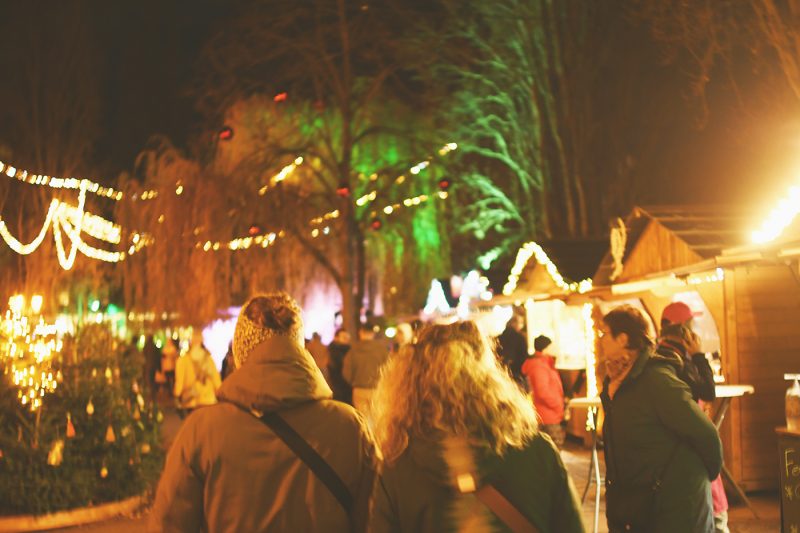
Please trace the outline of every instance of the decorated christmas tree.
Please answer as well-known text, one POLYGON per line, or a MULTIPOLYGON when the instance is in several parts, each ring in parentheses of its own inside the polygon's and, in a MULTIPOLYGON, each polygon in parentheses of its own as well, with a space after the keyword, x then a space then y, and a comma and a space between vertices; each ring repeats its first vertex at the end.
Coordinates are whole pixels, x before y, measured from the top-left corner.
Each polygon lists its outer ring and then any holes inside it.
POLYGON ((0 337, 0 515, 39 514, 115 501, 142 494, 156 482, 163 462, 163 453, 159 444, 159 425, 162 415, 156 405, 146 400, 140 388, 142 356, 135 347, 122 345, 101 324, 82 327, 74 337, 62 336, 56 325, 46 325, 41 317, 22 309, 15 301, 15 308, 7 311, 0 337))

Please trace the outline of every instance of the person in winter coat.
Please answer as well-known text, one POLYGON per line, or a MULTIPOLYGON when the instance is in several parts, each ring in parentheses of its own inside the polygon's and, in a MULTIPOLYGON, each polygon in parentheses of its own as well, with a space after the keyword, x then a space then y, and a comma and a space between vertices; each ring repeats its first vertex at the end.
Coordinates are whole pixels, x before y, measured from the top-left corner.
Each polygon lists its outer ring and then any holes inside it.
POLYGON ((365 531, 370 496, 376 469, 374 444, 363 418, 350 406, 331 400, 331 392, 310 354, 305 350, 301 312, 294 300, 284 292, 254 297, 245 304, 238 319, 234 335, 234 361, 237 368, 223 383, 219 391, 219 404, 192 412, 183 424, 168 454, 149 521, 149 531, 156 532, 336 532, 365 531), (347 509, 327 486, 260 417, 267 412, 276 415, 298 434, 332 469, 350 495, 353 504, 347 509))
POLYGON ((551 437, 556 445, 561 447, 565 439, 565 431, 561 424, 564 418, 564 395, 562 382, 559 374, 555 367, 555 357, 549 352, 553 341, 544 335, 539 335, 534 341, 535 352, 533 357, 528 358, 522 366, 522 372, 527 379, 534 404, 542 422, 541 429, 551 437))
POLYGON ((431 325, 420 331, 416 344, 406 345, 387 363, 373 398, 376 435, 385 461, 376 486, 370 528, 374 533, 392 532, 435 533, 453 531, 509 531, 509 527, 484 502, 482 494, 494 488, 530 523, 542 533, 568 533, 584 531, 573 485, 556 448, 548 436, 538 431, 535 409, 529 399, 511 379, 474 323, 467 321, 444 325, 431 325))
POLYGON ((497 352, 503 364, 516 382, 524 386, 527 385, 522 372, 522 366, 528 357, 528 349, 526 336, 523 332, 524 318, 519 314, 514 314, 509 321, 504 330, 497 338, 497 352))
POLYGON ((713 531, 712 507, 710 481, 719 475, 722 463, 721 443, 715 427, 692 398, 690 388, 677 377, 678 361, 654 353, 647 322, 638 310, 628 305, 613 309, 605 316, 599 326, 600 350, 607 372, 601 397, 605 414, 603 433, 606 462, 606 511, 610 533, 626 531, 705 533, 713 531))
POLYGON ((204 348, 201 330, 195 330, 192 337, 192 344, 190 350, 176 361, 176 375, 174 387, 174 392, 179 408, 184 415, 199 407, 215 404, 217 402, 216 393, 221 384, 221 377, 209 352, 204 348))
POLYGON ((352 388, 342 375, 344 365, 344 361, 350 348, 350 336, 346 329, 338 329, 335 334, 333 340, 328 346, 329 357, 328 360, 328 382, 333 392, 333 399, 352 405, 352 388))
MULTIPOLYGON (((695 314, 687 304, 677 301, 666 306, 662 312, 661 329, 657 353, 680 360, 683 366, 678 375, 690 388, 694 400, 698 402, 702 408, 715 400, 716 396, 713 372, 707 359, 700 349, 700 340, 693 327, 695 314)), ((728 522, 728 501, 720 475, 711 482, 715 533, 729 533, 728 522)))
POLYGON ((343 364, 342 375, 345 380, 352 388, 353 406, 370 419, 370 405, 372 395, 380 374, 380 369, 389 357, 389 346, 385 339, 376 338, 376 333, 370 323, 362 323, 359 328, 359 339, 351 345, 343 364))

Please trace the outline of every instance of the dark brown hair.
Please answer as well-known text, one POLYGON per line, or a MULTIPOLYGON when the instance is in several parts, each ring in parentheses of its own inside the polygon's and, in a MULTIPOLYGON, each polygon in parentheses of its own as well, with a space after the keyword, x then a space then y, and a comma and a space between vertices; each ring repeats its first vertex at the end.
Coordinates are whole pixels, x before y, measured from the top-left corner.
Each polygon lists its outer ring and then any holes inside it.
POLYGON ((293 298, 284 292, 278 292, 255 296, 242 311, 248 319, 263 327, 282 333, 286 333, 298 327, 302 320, 300 308, 293 298))
POLYGON ((622 333, 626 334, 628 338, 627 348, 633 350, 640 350, 646 347, 652 347, 653 341, 649 335, 649 324, 645 318, 639 310, 629 305, 623 305, 613 309, 603 317, 603 321, 606 325, 614 337, 622 333))

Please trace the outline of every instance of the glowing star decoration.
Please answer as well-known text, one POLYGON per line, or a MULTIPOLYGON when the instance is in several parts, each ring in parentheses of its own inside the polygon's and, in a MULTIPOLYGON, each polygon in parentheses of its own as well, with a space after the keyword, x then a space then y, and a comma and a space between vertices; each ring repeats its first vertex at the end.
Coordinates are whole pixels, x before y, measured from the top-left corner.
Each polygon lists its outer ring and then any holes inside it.
POLYGON ((753 242, 757 244, 764 244, 773 241, 779 237, 786 227, 788 227, 800 212, 800 186, 794 186, 789 189, 788 195, 784 198, 780 200, 778 204, 764 221, 758 230, 752 232, 751 237, 753 242))
POLYGON ((491 293, 488 292, 489 280, 485 277, 480 275, 478 271, 473 270, 469 272, 462 282, 461 292, 456 309, 457 315, 462 319, 466 319, 470 313, 470 304, 475 299, 486 300, 491 298, 491 293))
POLYGON ((450 311, 451 307, 447 301, 441 282, 435 278, 431 283, 431 287, 429 291, 423 313, 430 316, 436 313, 444 314, 450 311))
POLYGON ((0 324, 0 368, 3 374, 9 378, 16 389, 18 401, 33 412, 40 408, 46 394, 55 391, 62 376, 60 371, 54 367, 54 356, 60 352, 63 345, 58 328, 45 322, 44 317, 40 314, 43 302, 41 296, 35 295, 30 299, 31 307, 26 307, 26 298, 22 295, 14 295, 9 300, 8 309, 0 324))

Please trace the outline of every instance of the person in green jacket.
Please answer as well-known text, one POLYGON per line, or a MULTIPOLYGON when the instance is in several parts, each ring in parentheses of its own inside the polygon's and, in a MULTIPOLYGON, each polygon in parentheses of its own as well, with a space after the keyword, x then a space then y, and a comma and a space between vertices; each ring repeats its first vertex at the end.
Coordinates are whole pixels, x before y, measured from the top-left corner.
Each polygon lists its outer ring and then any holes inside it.
POLYGON ((682 361, 654 354, 648 324, 642 314, 633 307, 625 305, 613 309, 602 319, 598 332, 601 353, 607 372, 601 397, 605 414, 603 431, 606 462, 606 511, 610 533, 621 531, 704 533, 713 531, 712 505, 710 483, 719 474, 722 463, 722 447, 716 428, 692 398, 690 388, 676 376, 682 361))
POLYGON ((384 461, 374 492, 369 531, 380 532, 510 531, 509 527, 484 502, 482 494, 493 487, 522 515, 523 519, 543 533, 571 533, 584 531, 574 487, 552 440, 539 430, 534 406, 503 369, 486 339, 473 322, 465 321, 447 325, 432 325, 421 331, 415 344, 404 346, 385 366, 373 398, 376 436, 384 461))

